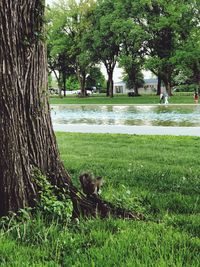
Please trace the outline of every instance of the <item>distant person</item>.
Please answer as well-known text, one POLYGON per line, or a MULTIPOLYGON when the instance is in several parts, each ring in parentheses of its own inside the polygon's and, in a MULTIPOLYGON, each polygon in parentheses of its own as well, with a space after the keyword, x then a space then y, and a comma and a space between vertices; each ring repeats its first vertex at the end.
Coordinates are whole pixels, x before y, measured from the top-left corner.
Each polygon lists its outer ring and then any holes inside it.
POLYGON ((169 103, 168 100, 169 96, 167 92, 164 94, 164 104, 168 104, 169 103))
POLYGON ((198 101, 199 97, 197 92, 195 92, 194 95, 194 100, 197 105, 198 103, 198 101))
POLYGON ((165 98, 163 93, 161 93, 160 96, 160 104, 161 104, 165 102, 165 98))

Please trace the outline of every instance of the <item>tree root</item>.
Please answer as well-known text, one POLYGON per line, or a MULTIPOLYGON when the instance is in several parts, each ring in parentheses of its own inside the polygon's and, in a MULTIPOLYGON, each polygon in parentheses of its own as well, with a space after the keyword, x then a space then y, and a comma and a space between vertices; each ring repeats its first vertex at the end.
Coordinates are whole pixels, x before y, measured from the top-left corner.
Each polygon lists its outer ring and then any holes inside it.
POLYGON ((112 217, 125 219, 138 220, 145 220, 145 219, 144 215, 136 212, 124 209, 125 208, 118 207, 111 203, 100 198, 101 197, 97 194, 85 195, 81 192, 75 187, 74 186, 70 186, 69 191, 70 191, 70 195, 73 205, 73 212, 72 217, 74 218, 85 217, 89 218, 90 217, 94 217, 107 218, 111 216, 112 217))

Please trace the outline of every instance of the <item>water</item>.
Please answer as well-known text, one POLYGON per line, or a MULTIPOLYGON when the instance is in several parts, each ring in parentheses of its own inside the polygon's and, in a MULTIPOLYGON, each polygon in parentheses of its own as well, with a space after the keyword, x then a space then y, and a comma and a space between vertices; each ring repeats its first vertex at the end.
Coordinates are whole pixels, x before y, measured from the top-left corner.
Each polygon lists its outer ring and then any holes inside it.
POLYGON ((200 126, 200 106, 196 105, 136 105, 132 106, 126 105, 52 105, 51 110, 51 114, 53 123, 60 124, 70 124, 101 125, 123 125, 148 126, 200 126))

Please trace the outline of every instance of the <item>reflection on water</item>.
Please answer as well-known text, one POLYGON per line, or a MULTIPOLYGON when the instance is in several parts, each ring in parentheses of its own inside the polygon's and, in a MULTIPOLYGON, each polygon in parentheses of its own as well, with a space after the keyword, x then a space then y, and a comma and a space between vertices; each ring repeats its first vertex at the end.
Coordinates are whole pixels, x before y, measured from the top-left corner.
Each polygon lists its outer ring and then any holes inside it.
POLYGON ((111 125, 137 125, 160 126, 200 126, 200 106, 166 106, 162 105, 158 106, 143 106, 145 105, 132 106, 120 105, 122 106, 114 105, 105 106, 85 105, 53 105, 51 110, 51 114, 53 123, 68 124, 88 124, 111 125))

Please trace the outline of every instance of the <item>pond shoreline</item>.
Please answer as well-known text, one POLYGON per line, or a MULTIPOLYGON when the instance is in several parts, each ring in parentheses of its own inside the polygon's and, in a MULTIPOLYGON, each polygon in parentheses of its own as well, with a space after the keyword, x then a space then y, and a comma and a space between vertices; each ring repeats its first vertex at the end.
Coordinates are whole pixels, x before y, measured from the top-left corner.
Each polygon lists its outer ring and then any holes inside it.
POLYGON ((183 136, 200 136, 200 127, 180 127, 158 126, 136 126, 114 125, 95 125, 73 124, 58 124, 54 123, 53 125, 54 131, 63 132, 89 133, 99 133, 120 134, 127 134, 134 135, 132 134, 141 135, 162 135, 183 136))
POLYGON ((128 103, 128 104, 99 104, 90 103, 84 104, 85 103, 81 104, 80 103, 78 104, 72 104, 60 103, 58 104, 50 104, 50 107, 61 105, 62 107, 62 105, 71 106, 167 106, 165 107, 170 106, 200 106, 200 104, 195 104, 197 103, 191 104, 178 104, 174 103, 176 104, 171 103, 165 104, 137 104, 138 103, 132 104, 128 103))

